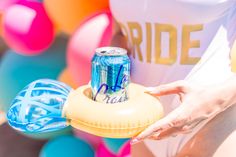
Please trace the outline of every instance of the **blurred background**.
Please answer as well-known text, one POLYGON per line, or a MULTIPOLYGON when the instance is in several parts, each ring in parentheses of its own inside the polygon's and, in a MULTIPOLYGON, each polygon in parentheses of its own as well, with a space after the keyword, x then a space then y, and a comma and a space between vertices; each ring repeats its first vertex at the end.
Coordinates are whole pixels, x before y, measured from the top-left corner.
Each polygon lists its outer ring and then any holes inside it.
POLYGON ((6 121, 5 115, 10 107, 11 102, 18 92, 28 84, 37 79, 46 78, 58 80, 63 82, 74 88, 87 83, 90 79, 90 62, 94 53, 95 48, 109 45, 112 37, 112 17, 109 8, 109 0, 8 0, 0 0, 0 157, 95 157, 126 157, 130 156, 130 147, 128 139, 113 139, 97 137, 69 127, 62 130, 48 133, 32 134, 24 134, 16 131, 11 128, 6 121))

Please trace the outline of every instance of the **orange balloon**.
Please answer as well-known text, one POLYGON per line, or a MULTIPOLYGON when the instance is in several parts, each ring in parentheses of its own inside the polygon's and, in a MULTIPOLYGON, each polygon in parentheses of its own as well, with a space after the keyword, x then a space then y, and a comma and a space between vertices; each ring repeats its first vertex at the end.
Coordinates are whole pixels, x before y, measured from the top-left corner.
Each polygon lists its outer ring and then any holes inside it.
POLYGON ((75 30, 84 19, 88 16, 98 11, 106 10, 109 9, 109 0, 44 0, 44 4, 47 11, 49 15, 52 19, 59 27, 63 32, 70 34, 74 32, 75 30))
POLYGON ((60 81, 70 86, 74 89, 78 88, 78 86, 75 82, 71 76, 71 75, 68 69, 67 68, 63 70, 58 79, 60 81))

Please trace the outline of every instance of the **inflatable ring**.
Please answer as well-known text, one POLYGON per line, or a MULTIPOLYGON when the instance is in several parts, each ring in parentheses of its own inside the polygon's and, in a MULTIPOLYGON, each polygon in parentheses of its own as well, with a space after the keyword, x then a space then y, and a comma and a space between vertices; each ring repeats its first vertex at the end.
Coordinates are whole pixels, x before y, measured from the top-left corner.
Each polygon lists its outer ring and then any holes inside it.
POLYGON ((91 98, 91 89, 89 85, 82 86, 75 90, 71 91, 65 104, 63 108, 62 115, 68 120, 68 124, 80 130, 96 135, 104 137, 117 138, 127 138, 132 137, 136 135, 142 131, 147 127, 158 120, 163 116, 163 109, 158 99, 146 93, 145 94, 145 89, 143 86, 131 83, 129 87, 129 100, 124 102, 113 104, 107 104, 94 101, 91 98))

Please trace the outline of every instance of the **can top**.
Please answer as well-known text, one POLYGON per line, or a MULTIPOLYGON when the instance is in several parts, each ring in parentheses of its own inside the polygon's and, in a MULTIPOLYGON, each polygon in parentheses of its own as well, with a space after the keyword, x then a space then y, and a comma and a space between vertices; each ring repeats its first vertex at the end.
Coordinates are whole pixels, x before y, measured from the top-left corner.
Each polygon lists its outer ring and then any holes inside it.
POLYGON ((119 47, 101 47, 96 49, 96 54, 102 56, 120 56, 125 55, 127 54, 127 50, 119 47))

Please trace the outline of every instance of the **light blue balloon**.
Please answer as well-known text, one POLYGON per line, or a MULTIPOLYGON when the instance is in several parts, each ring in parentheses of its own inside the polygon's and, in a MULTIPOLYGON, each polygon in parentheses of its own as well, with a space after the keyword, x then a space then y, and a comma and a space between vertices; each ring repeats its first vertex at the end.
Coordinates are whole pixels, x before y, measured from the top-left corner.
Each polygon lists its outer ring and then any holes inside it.
POLYGON ((44 145, 40 153, 39 157, 94 157, 94 151, 90 145, 84 141, 78 138, 71 136, 61 136, 50 141, 44 145))
POLYGON ((11 50, 7 51, 3 57, 0 66, 0 100, 1 104, 0 109, 2 108, 6 113, 10 106, 12 101, 17 94, 21 90, 27 85, 32 82, 39 79, 46 78, 52 79, 56 79, 60 73, 66 66, 65 54, 67 42, 66 38, 61 37, 57 38, 53 45, 45 52, 40 55, 34 56, 23 56, 18 54, 11 50))
POLYGON ((32 133, 49 132, 61 129, 67 127, 66 123, 66 119, 62 117, 62 110, 64 105, 71 90, 71 88, 65 84, 61 82, 55 80, 45 79, 41 79, 36 81, 35 81, 30 84, 23 89, 16 97, 13 101, 11 106, 7 114, 7 118, 10 125, 17 130, 27 133, 32 133))
MULTIPOLYGON (((11 50, 8 50, 3 57, 0 64, 0 108, 7 112, 13 100, 16 96, 25 86, 34 81, 40 79, 46 78, 53 79, 57 79, 57 78, 66 65, 66 55, 65 55, 67 43, 67 38, 61 36, 56 39, 52 45, 48 50, 41 54, 36 56, 23 56, 18 54, 11 50)), ((46 133, 26 134, 24 135, 38 139, 45 139, 52 138, 58 136, 67 134, 71 134, 71 127, 66 128, 59 131, 55 131, 46 133)))
POLYGON ((123 146, 124 143, 130 139, 126 138, 121 139, 107 138, 103 138, 103 140, 106 146, 112 153, 117 154, 122 146, 123 146))
POLYGON ((73 134, 72 129, 70 126, 68 127, 67 127, 61 130, 49 132, 33 133, 26 133, 28 134, 24 133, 23 135, 31 138, 40 140, 45 139, 51 139, 64 135, 71 135, 73 134))

